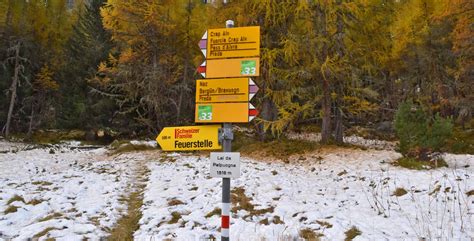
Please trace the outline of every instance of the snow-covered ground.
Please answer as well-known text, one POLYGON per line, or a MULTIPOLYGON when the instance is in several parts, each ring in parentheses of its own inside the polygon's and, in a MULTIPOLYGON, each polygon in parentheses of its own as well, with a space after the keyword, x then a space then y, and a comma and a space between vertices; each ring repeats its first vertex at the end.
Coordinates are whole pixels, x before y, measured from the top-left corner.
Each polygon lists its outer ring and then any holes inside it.
POLYGON ((110 159, 105 153, 106 149, 99 149, 91 151, 80 151, 68 146, 54 146, 46 148, 23 151, 15 145, 1 142, 0 146, 8 146, 13 152, 0 155, 0 240, 5 239, 24 240, 42 235, 60 240, 81 240, 85 238, 95 239, 106 236, 108 231, 126 210, 126 204, 120 201, 126 193, 131 180, 131 174, 135 166, 134 161, 138 159, 137 154, 133 156, 121 155, 110 159))
MULTIPOLYGON (((294 159, 289 165, 282 162, 242 158, 241 178, 232 180, 233 197, 240 202, 232 204, 231 240, 293 240, 298 237, 301 230, 311 230, 322 235, 321 240, 343 240, 347 230, 355 226, 361 233, 355 240, 459 240, 472 240, 474 236, 474 196, 467 196, 467 192, 474 189, 474 155, 444 155, 450 167, 432 170, 416 171, 393 166, 389 163, 401 155, 390 150, 324 149, 294 159), (392 195, 398 187, 408 192, 401 196, 392 195)), ((158 151, 108 155, 106 149, 84 150, 69 148, 71 144, 31 150, 16 147, 10 143, 0 142, 0 146, 15 152, 0 153, 0 240, 24 240, 35 237, 63 240, 101 239, 106 237, 119 218, 126 212, 126 198, 136 180, 137 169, 147 168, 149 176, 140 180, 145 183, 139 228, 134 234, 135 240, 206 240, 213 237, 220 238, 220 213, 213 210, 221 207, 221 180, 209 177, 209 155, 165 153, 158 151)))
MULTIPOLYGON (((336 152, 320 153, 311 155, 301 163, 283 164, 242 159, 242 177, 232 181, 233 188, 243 188, 255 210, 268 209, 256 215, 242 209, 231 215, 231 240, 292 240, 299 235, 299 231, 308 228, 323 235, 322 240, 343 240, 345 236, 344 232, 355 226, 362 232, 355 240, 417 240, 422 237, 431 240, 470 240, 474 236, 473 223, 474 199, 467 197, 466 192, 474 188, 474 182, 472 181, 474 157, 466 155, 447 155, 449 165, 459 168, 443 168, 431 171, 414 171, 392 166, 389 162, 399 157, 397 153, 390 151, 362 151, 341 149, 336 152), (396 188, 404 188, 409 193, 399 197, 392 195, 396 188)), ((214 209, 220 207, 221 191, 221 181, 217 179, 208 179, 209 161, 207 157, 172 154, 171 160, 156 160, 148 164, 151 174, 145 193, 143 216, 140 222, 140 229, 134 234, 137 240, 173 238, 177 240, 203 240, 212 236, 219 238, 220 216, 216 215, 206 218, 214 209), (172 212, 180 220, 172 220, 172 212), (171 204, 173 200, 179 200, 178 205, 171 204)))

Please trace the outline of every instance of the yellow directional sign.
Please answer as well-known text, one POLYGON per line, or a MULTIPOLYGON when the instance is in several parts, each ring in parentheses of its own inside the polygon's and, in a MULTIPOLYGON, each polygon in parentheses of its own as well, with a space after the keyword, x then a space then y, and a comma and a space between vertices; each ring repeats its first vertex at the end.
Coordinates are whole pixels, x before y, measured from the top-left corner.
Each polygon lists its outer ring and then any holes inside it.
POLYGON ((205 125, 203 126, 190 126, 172 127, 168 127, 164 128, 156 139, 158 143, 164 151, 179 151, 202 150, 217 150, 222 148, 218 141, 218 131, 221 125, 205 125))
POLYGON ((232 122, 237 123, 246 123, 252 120, 258 113, 258 112, 251 103, 246 102, 244 103, 206 103, 208 104, 200 103, 196 104, 195 117, 195 123, 228 123, 232 122))
POLYGON ((260 52, 260 26, 253 26, 251 27, 225 28, 217 29, 209 29, 207 32, 207 50, 206 59, 219 59, 239 57, 250 57, 259 56, 260 52))
POLYGON ((208 60, 197 70, 206 78, 216 78, 239 77, 243 77, 260 76, 260 58, 256 57, 257 58, 248 58, 226 59, 218 59, 208 60))
POLYGON ((228 102, 247 102, 254 96, 258 89, 254 82, 249 78, 230 78, 226 79, 203 79, 197 80, 196 89, 196 103, 205 103, 228 102))

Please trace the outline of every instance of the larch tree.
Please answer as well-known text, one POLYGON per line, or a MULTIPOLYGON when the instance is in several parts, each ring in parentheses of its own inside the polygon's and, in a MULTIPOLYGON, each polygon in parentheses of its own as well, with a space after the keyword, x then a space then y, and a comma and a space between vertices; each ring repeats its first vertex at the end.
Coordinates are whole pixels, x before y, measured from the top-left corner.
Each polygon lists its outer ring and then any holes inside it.
POLYGON ((392 60, 390 55, 393 44, 393 39, 390 32, 395 13, 395 1, 391 0, 368 0, 359 2, 360 6, 356 16, 357 21, 353 21, 350 26, 351 30, 348 34, 348 38, 354 43, 351 46, 351 63, 358 67, 352 69, 353 77, 348 85, 348 94, 352 107, 348 108, 347 117, 351 119, 358 124, 366 124, 377 120, 388 121, 392 119, 398 104, 395 79, 390 66, 392 60))
POLYGON ((454 26, 451 34, 452 48, 456 61, 456 66, 452 71, 454 78, 453 88, 454 90, 454 104, 458 110, 458 121, 462 126, 464 128, 467 121, 471 119, 474 114, 474 89, 472 85, 472 82, 474 78, 474 45, 473 41, 474 37, 473 24, 472 20, 474 19, 474 2, 467 0, 455 0, 447 10, 445 16, 444 21, 453 21, 454 26))
MULTIPOLYGON (((393 24, 392 29, 392 33, 394 40, 392 51, 393 69, 401 84, 401 99, 411 99, 415 102, 427 107, 430 113, 441 111, 450 106, 446 95, 442 94, 443 89, 451 88, 452 80, 448 70, 454 67, 454 61, 452 53, 450 50, 451 46, 449 39, 443 36, 449 36, 450 30, 449 22, 443 22, 437 21, 438 17, 442 14, 448 2, 440 0, 413 0, 400 2, 396 8, 396 19, 393 24)), ((445 111, 448 116, 450 111, 445 111)))
POLYGON ((261 75, 255 79, 260 89, 258 96, 258 107, 260 113, 256 123, 260 134, 261 140, 267 138, 269 133, 274 137, 280 136, 282 132, 291 127, 308 114, 309 106, 302 102, 297 100, 301 90, 300 79, 296 78, 287 71, 293 61, 289 55, 293 54, 284 49, 290 37, 289 32, 290 28, 294 21, 296 8, 300 5, 291 0, 277 1, 270 0, 260 1, 255 1, 245 0, 243 1, 232 1, 219 9, 219 22, 222 23, 227 19, 233 19, 236 23, 236 27, 251 26, 261 26, 261 54, 260 71, 261 75))
POLYGON ((311 93, 301 96, 316 109, 320 106, 322 143, 329 143, 333 137, 338 144, 343 142, 343 118, 346 105, 344 100, 347 92, 346 85, 352 77, 353 68, 357 68, 349 62, 353 43, 349 37, 350 25, 355 19, 359 6, 349 1, 313 1, 307 2, 301 1, 296 11, 297 15, 285 45, 284 52, 289 63, 292 67, 288 74, 294 79, 303 80, 306 87, 313 88, 317 86, 320 94, 311 93))
MULTIPOLYGON (((37 87, 41 85, 34 84, 44 67, 48 65, 48 72, 54 75, 63 63, 63 51, 65 42, 71 29, 70 21, 74 20, 74 13, 66 8, 66 1, 62 0, 54 0, 45 2, 40 0, 23 0, 19 1, 8 1, 8 7, 5 36, 12 46, 20 42, 20 56, 29 60, 24 62, 21 73, 24 80, 20 89, 16 93, 17 104, 10 117, 15 118, 16 130, 29 130, 32 125, 33 120, 38 123, 42 122, 42 119, 49 121, 43 121, 46 127, 50 127, 54 125, 55 113, 53 106, 56 95, 44 95, 44 98, 39 98, 37 87), (38 112, 32 109, 40 109, 45 111, 38 112)), ((15 77, 15 65, 7 65, 5 72, 15 77)))
POLYGON ((107 63, 103 62, 99 67, 98 83, 103 87, 104 93, 114 98, 121 109, 121 113, 133 118, 140 125, 146 126, 149 131, 155 133, 169 123, 177 124, 190 122, 192 118, 193 103, 188 100, 193 97, 195 67, 199 64, 193 61, 196 55, 200 54, 196 44, 204 32, 204 27, 198 23, 205 8, 199 0, 165 1, 158 2, 152 1, 110 0, 102 10, 102 14, 105 28, 110 31, 117 47, 115 49, 119 54, 111 55, 107 63))

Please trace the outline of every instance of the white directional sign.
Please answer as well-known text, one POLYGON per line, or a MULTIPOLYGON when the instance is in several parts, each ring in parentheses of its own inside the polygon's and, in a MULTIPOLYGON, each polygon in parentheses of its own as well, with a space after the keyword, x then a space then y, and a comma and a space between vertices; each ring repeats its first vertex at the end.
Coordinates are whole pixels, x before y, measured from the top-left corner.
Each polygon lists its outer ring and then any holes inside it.
POLYGON ((220 178, 236 178, 240 177, 240 152, 211 152, 210 157, 211 160, 210 165, 210 176, 220 178))

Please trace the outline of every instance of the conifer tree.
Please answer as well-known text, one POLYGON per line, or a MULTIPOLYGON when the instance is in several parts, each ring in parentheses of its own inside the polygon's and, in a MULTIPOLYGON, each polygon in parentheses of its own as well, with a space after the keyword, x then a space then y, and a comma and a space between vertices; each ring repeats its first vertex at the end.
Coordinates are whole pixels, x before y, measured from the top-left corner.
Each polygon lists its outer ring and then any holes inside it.
POLYGON ((109 101, 98 96, 93 96, 87 80, 94 77, 100 62, 106 60, 112 47, 111 38, 110 34, 104 29, 100 13, 100 9, 104 4, 105 0, 93 0, 78 9, 78 20, 74 23, 72 33, 66 45, 66 63, 61 70, 59 74, 61 81, 61 94, 58 109, 59 109, 58 120, 61 127, 69 128, 100 127, 96 125, 103 125, 108 124, 106 115, 113 115, 113 105, 107 104, 109 101))
MULTIPOLYGON (((6 15, 5 40, 9 45, 17 42, 21 42, 21 47, 20 52, 22 57, 28 60, 22 69, 22 86, 17 93, 17 103, 22 103, 16 106, 12 113, 16 130, 28 130, 28 125, 32 120, 32 109, 40 106, 44 109, 48 111, 36 116, 36 121, 40 123, 42 118, 54 118, 54 109, 51 108, 54 102, 55 96, 49 95, 39 101, 35 95, 33 81, 43 66, 51 66, 49 70, 54 74, 60 67, 63 62, 63 51, 64 43, 67 38, 70 31, 70 23, 74 18, 74 14, 66 8, 66 1, 58 0, 54 0, 45 2, 38 0, 21 0, 19 1, 8 1, 7 13, 6 15)), ((9 80, 14 74, 14 67, 11 65, 5 65, 5 77, 9 80)), ((55 124, 49 121, 42 123, 55 124)))

